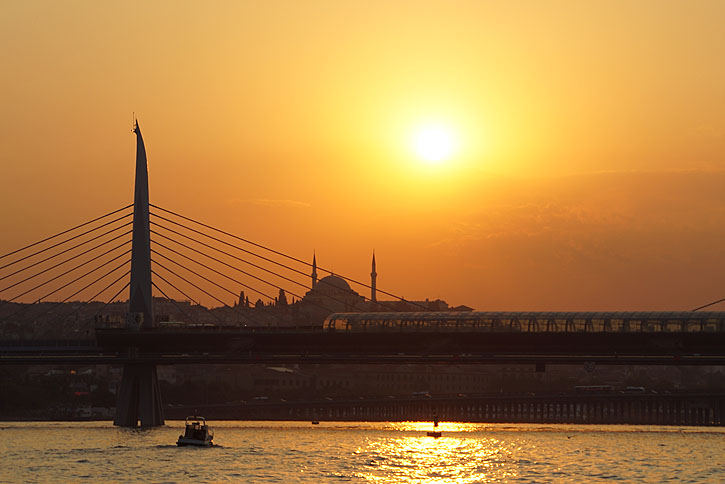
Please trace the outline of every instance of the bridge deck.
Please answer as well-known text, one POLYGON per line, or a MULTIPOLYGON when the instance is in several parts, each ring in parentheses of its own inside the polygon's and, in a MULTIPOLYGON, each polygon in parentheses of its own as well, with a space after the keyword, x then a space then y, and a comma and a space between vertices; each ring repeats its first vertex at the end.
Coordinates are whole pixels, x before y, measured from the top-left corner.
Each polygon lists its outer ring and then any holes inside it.
POLYGON ((471 333, 457 332, 385 333, 325 332, 318 329, 249 329, 224 330, 218 329, 155 329, 136 331, 121 329, 98 329, 93 344, 54 345, 47 342, 34 346, 0 343, 0 364, 57 364, 61 363, 120 364, 132 362, 161 364, 294 363, 449 363, 466 364, 511 363, 578 364, 588 361, 604 364, 725 365, 725 333, 471 333))

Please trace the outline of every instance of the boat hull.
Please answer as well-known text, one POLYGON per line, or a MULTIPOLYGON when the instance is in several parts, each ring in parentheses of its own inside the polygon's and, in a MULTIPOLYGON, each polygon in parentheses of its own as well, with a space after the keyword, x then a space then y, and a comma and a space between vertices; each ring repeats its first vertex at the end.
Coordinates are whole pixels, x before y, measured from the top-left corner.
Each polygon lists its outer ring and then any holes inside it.
POLYGON ((184 446, 210 447, 214 445, 211 440, 205 440, 191 439, 180 437, 177 442, 177 446, 181 447, 184 446))

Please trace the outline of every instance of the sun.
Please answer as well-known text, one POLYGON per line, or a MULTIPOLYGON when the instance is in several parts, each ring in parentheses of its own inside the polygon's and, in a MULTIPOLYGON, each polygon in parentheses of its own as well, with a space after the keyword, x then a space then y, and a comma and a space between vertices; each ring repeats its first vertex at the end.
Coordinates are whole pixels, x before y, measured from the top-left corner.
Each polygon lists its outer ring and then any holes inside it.
POLYGON ((419 157, 423 160, 430 163, 440 163, 449 160, 455 153, 458 147, 458 140, 455 132, 451 127, 441 123, 429 123, 419 127, 414 131, 412 142, 414 150, 419 157))

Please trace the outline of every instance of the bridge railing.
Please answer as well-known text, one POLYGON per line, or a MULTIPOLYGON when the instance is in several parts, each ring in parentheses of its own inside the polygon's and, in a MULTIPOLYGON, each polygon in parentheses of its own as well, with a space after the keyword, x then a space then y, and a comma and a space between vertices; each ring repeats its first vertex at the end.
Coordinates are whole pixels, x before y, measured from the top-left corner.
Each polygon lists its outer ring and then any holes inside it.
POLYGON ((577 333, 657 333, 661 332, 680 333, 725 332, 725 312, 715 312, 701 313, 694 312, 570 313, 543 313, 463 312, 409 313, 336 313, 329 316, 324 323, 324 331, 363 332, 507 332, 552 333, 556 332, 577 333))

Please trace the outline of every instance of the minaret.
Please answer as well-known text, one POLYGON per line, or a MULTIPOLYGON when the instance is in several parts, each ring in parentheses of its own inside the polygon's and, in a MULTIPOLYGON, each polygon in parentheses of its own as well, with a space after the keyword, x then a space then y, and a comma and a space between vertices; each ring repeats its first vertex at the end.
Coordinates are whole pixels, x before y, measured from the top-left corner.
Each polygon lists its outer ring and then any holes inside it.
POLYGON ((376 280, 377 276, 376 267, 375 254, 373 250, 372 262, 371 283, 371 301, 375 302, 376 300, 376 280))
POLYGON ((313 261, 312 266, 311 281, 312 279, 311 289, 314 289, 317 281, 317 273, 316 256, 314 252, 313 253, 313 261))

